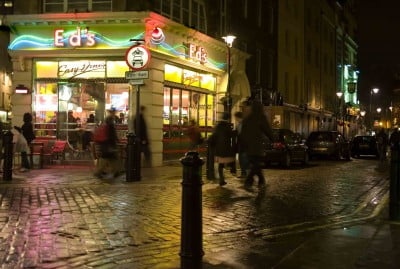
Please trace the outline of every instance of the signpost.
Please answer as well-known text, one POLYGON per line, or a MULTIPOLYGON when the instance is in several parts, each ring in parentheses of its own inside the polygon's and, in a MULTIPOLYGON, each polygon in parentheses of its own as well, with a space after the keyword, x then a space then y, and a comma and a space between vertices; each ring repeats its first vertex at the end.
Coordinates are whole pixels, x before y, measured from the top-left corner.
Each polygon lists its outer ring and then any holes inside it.
POLYGON ((129 113, 128 118, 129 122, 128 127, 128 132, 127 139, 128 137, 126 168, 126 181, 141 181, 141 149, 142 141, 140 135, 141 134, 140 127, 140 85, 144 85, 144 80, 150 76, 148 70, 144 70, 149 63, 151 56, 150 52, 144 45, 137 44, 130 47, 126 52, 125 57, 125 61, 132 71, 128 71, 125 73, 125 77, 129 82, 130 86, 129 99, 129 113), (136 127, 134 133, 133 122, 133 85, 136 85, 136 127))

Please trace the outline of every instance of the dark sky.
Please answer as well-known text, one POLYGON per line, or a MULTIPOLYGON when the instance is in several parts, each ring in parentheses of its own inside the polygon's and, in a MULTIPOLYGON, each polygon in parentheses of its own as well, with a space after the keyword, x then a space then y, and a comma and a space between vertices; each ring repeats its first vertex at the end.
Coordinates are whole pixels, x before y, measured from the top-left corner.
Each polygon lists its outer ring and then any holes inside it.
POLYGON ((361 102, 367 105, 369 104, 369 97, 370 89, 374 87, 379 87, 381 91, 374 101, 384 106, 390 104, 392 90, 395 86, 394 79, 394 74, 400 70, 400 0, 357 0, 358 32, 359 56, 360 81, 359 86, 360 98, 361 102))

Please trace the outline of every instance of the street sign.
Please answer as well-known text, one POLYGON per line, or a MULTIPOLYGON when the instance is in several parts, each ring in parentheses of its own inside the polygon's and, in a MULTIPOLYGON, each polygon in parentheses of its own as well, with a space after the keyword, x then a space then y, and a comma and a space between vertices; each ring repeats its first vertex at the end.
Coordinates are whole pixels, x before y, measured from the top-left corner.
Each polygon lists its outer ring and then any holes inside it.
POLYGON ((150 61, 151 56, 150 52, 145 46, 141 45, 136 45, 132 46, 126 51, 125 60, 127 64, 132 70, 137 71, 144 69, 148 64, 150 61))
POLYGON ((129 84, 134 85, 144 85, 144 80, 140 79, 141 80, 136 79, 134 80, 129 80, 129 84))
POLYGON ((127 80, 144 79, 148 79, 149 75, 149 74, 148 70, 144 70, 140 71, 126 71, 125 73, 125 77, 127 80))

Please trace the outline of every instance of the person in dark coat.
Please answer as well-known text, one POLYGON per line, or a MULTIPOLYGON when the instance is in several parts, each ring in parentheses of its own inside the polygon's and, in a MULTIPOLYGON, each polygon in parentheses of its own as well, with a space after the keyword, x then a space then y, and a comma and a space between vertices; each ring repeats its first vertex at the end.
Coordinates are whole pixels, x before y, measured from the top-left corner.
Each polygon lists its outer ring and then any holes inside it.
POLYGON ((233 141, 234 133, 232 129, 231 125, 228 121, 230 116, 228 113, 224 113, 222 119, 216 126, 213 133, 209 139, 210 145, 214 148, 215 156, 215 160, 218 164, 219 181, 220 187, 226 184, 224 177, 223 171, 225 164, 230 165, 235 161, 235 151, 233 145, 233 141))
POLYGON ((262 173, 261 165, 264 154, 264 147, 265 139, 268 138, 272 140, 273 136, 271 127, 264 113, 262 104, 258 102, 254 102, 251 107, 250 114, 244 118, 241 132, 240 141, 242 149, 246 152, 250 165, 250 171, 246 178, 245 185, 250 187, 253 183, 255 174, 258 178, 258 182, 259 186, 265 185, 265 179, 262 173))
POLYGON ((25 113, 23 116, 23 120, 24 122, 21 128, 22 133, 26 140, 29 146, 31 143, 35 138, 35 134, 34 134, 32 121, 33 119, 31 113, 25 113))

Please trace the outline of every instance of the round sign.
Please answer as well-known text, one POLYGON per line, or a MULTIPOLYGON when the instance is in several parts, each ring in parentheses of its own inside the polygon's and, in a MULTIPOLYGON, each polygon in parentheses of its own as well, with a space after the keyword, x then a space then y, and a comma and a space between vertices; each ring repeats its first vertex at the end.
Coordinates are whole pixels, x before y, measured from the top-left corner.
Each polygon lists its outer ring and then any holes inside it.
POLYGON ((131 47, 126 51, 125 60, 127 64, 131 69, 136 71, 144 69, 148 64, 150 61, 151 56, 150 52, 147 48, 142 45, 135 45, 131 47))

